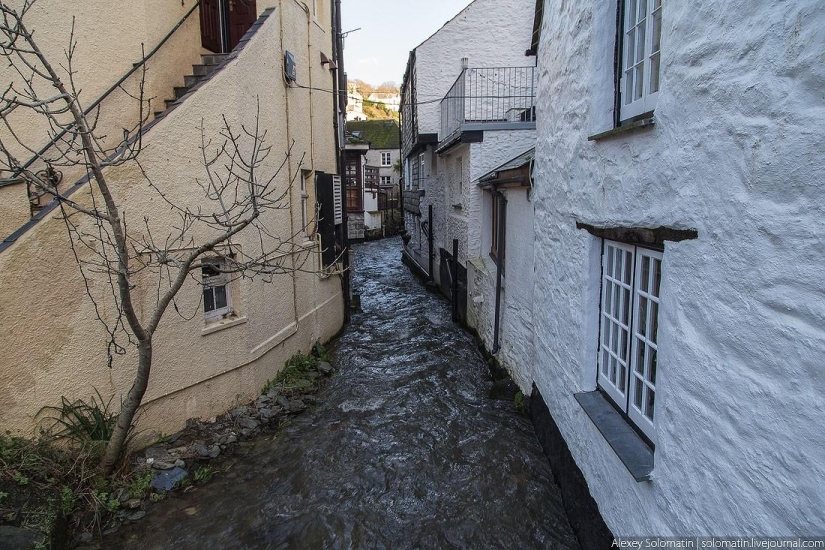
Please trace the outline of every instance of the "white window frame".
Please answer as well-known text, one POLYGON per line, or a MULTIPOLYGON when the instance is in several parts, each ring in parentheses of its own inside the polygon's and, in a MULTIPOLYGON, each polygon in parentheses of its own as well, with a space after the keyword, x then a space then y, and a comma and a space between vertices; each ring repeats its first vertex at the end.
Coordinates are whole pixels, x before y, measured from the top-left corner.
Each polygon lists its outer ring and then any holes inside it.
POLYGON ((390 152, 381 152, 381 166, 384 167, 388 167, 392 166, 392 153, 390 152))
POLYGON ((654 110, 657 102, 660 88, 661 69, 660 58, 662 23, 662 0, 625 0, 622 28, 622 44, 620 90, 621 105, 620 120, 624 121, 654 110), (642 79, 641 89, 638 89, 638 78, 642 79), (643 33, 642 44, 636 39, 643 33), (651 70, 655 66, 656 71, 651 70))
POLYGON ((301 172, 301 211, 302 231, 302 235, 307 239, 309 235, 308 228, 308 201, 309 195, 307 189, 307 178, 310 176, 305 172, 301 172))
MULTIPOLYGON (((228 273, 220 273, 214 276, 206 276, 201 270, 204 298, 204 318, 207 323, 221 320, 232 313, 232 302, 230 278, 228 273), (207 305, 205 297, 207 292, 211 292, 213 305, 217 304, 215 288, 224 288, 226 303, 224 307, 216 308, 207 311, 207 305)), ((223 260, 216 258, 214 259, 207 259, 202 262, 202 266, 213 265, 220 269, 225 263, 223 260)))
POLYGON ((380 176, 380 185, 385 186, 391 186, 392 184, 392 176, 380 176))
POLYGON ((655 444, 655 414, 656 380, 658 365, 658 332, 663 252, 655 250, 605 239, 602 257, 601 298, 599 326, 598 385, 646 436, 655 444), (641 406, 637 406, 636 391, 641 395, 641 406), (649 266, 646 273, 643 265, 649 266))

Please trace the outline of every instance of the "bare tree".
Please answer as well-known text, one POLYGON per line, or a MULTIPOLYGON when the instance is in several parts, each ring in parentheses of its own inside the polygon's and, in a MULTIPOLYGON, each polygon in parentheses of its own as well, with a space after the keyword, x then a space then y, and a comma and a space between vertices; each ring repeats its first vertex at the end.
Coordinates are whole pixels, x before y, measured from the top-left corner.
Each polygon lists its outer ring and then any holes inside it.
POLYGON ((99 321, 107 328, 109 367, 115 355, 125 355, 130 347, 136 349, 137 363, 135 379, 124 401, 112 436, 100 465, 105 474, 111 472, 122 455, 125 442, 148 385, 153 361, 153 339, 164 315, 170 308, 185 316, 175 297, 187 281, 202 284, 200 274, 204 269, 230 277, 267 277, 304 271, 310 254, 305 252, 297 262, 294 255, 305 249, 298 244, 307 228, 303 226, 288 235, 275 234, 263 223, 262 215, 268 211, 290 208, 290 189, 300 173, 304 158, 295 159, 292 143, 281 159, 268 160, 272 152, 266 129, 260 127, 260 108, 256 114, 254 127, 234 129, 224 116, 217 136, 210 138, 202 120, 200 149, 203 171, 201 177, 193 177, 193 189, 201 191, 198 205, 177 204, 160 183, 152 180, 141 162, 142 134, 151 110, 151 99, 144 97, 143 77, 136 92, 128 92, 137 107, 137 121, 113 142, 96 131, 101 109, 84 113, 75 82, 73 59, 76 47, 74 30, 59 65, 48 59, 23 21, 35 0, 24 0, 17 10, 4 0, 0 0, 0 56, 16 74, 13 81, 0 86, 0 117, 4 130, 0 136, 0 168, 27 182, 33 188, 57 201, 79 271, 99 321), (108 168, 134 162, 152 191, 160 196, 177 221, 160 235, 151 221, 151 212, 130 212, 118 198, 118 182, 110 179, 108 168), (86 192, 69 195, 19 159, 20 151, 48 167, 79 167, 90 177, 86 192), (36 114, 46 125, 54 145, 45 153, 24 142, 9 116, 20 108, 36 114), (140 315, 136 306, 138 285, 150 279, 157 297, 151 310, 140 315), (91 278, 108 280, 106 302, 92 292, 91 278), (243 231, 245 242, 256 242, 255 246, 238 247, 233 239, 243 231))

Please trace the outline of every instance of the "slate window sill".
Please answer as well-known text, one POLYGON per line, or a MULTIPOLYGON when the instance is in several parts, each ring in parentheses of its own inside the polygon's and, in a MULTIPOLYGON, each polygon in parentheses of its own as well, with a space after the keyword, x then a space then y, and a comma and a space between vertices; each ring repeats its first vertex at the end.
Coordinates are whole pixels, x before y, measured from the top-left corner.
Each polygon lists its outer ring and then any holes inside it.
POLYGON ((607 400, 599 391, 576 393, 574 396, 601 434, 637 482, 650 481, 654 463, 654 455, 653 450, 638 434, 628 422, 607 400))
POLYGON ((655 119, 651 116, 646 118, 622 125, 600 133, 588 136, 588 141, 598 141, 631 131, 655 125, 655 119))
POLYGON ((247 322, 247 317, 230 317, 230 318, 214 321, 207 324, 201 331, 202 336, 204 336, 220 331, 243 324, 247 322))

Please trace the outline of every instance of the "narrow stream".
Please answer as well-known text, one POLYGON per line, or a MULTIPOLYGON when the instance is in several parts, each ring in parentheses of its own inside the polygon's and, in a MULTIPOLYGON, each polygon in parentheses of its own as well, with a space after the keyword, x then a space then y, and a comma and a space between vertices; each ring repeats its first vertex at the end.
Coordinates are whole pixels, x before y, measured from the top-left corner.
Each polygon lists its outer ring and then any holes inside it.
POLYGON ((152 508, 146 518, 104 541, 105 547, 145 549, 416 548, 579 548, 561 506, 561 498, 529 420, 516 413, 512 402, 488 399, 492 378, 472 336, 451 321, 449 303, 426 290, 400 261, 400 239, 388 239, 356 246, 354 253, 354 285, 363 305, 333 349, 338 374, 320 394, 321 404, 313 411, 296 417, 273 439, 263 439, 227 473, 195 491, 171 498, 152 508))

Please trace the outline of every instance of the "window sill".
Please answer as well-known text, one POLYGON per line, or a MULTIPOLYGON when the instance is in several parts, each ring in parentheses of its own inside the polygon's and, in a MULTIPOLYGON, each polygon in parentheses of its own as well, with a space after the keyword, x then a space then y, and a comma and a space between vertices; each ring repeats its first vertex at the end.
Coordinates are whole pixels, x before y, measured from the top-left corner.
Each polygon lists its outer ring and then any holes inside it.
POLYGON ((636 432, 631 426, 607 400, 598 390, 589 392, 578 393, 574 396, 587 415, 637 482, 650 481, 654 465, 654 451, 636 432))
POLYGON ((204 336, 226 329, 243 324, 247 322, 247 317, 233 317, 208 323, 202 330, 201 335, 204 336))
POLYGON ((588 141, 597 141, 616 136, 627 132, 655 125, 655 118, 651 116, 646 118, 622 125, 600 133, 588 136, 588 141))

